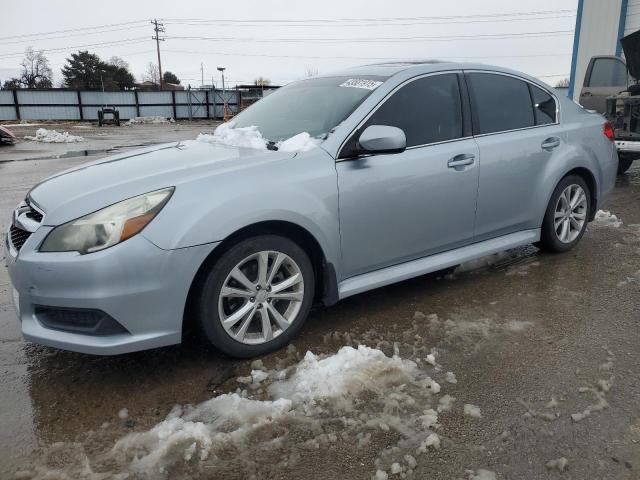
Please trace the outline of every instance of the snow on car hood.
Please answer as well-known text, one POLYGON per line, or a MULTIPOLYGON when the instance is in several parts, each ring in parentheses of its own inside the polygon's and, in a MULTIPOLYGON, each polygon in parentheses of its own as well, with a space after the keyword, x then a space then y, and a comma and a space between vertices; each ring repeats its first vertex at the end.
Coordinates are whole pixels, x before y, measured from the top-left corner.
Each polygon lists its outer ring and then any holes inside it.
POLYGON ((35 186, 29 194, 30 198, 45 211, 44 225, 58 225, 87 214, 119 201, 157 189, 183 184, 232 170, 250 168, 255 165, 291 158, 297 153, 291 152, 226 146, 218 143, 191 140, 177 143, 165 144, 134 150, 88 163, 52 176, 35 186))
MULTIPOLYGON (((269 140, 264 138, 256 126, 242 127, 236 128, 233 122, 220 124, 215 130, 213 135, 201 133, 196 139, 199 141, 223 145, 260 149, 267 149, 269 140)), ((302 151, 308 151, 316 147, 321 143, 320 139, 313 138, 308 132, 302 132, 290 138, 276 143, 275 146, 279 151, 289 152, 302 151)))

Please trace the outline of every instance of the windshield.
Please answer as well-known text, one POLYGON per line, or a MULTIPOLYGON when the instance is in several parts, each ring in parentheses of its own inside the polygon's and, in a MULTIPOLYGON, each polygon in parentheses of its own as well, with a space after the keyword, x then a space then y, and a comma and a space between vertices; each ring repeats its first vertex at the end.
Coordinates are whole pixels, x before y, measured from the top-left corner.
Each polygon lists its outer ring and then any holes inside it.
POLYGON ((348 117, 386 78, 378 76, 359 76, 353 77, 342 76, 309 79, 293 83, 279 89, 261 100, 233 119, 233 128, 256 127, 263 137, 274 142, 287 139, 306 131, 311 137, 325 138, 330 131, 348 117))

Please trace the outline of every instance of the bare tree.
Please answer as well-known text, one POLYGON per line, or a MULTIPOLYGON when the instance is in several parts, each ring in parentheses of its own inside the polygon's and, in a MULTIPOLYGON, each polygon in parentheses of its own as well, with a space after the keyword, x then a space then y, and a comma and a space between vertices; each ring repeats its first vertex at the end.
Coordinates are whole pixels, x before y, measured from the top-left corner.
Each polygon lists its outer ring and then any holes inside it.
POLYGON ((558 81, 555 86, 557 88, 568 88, 569 86, 569 79, 567 78, 565 78, 558 81))
POLYGON ((110 57, 107 63, 110 65, 128 70, 130 69, 130 67, 129 63, 120 57, 116 56, 111 56, 113 57, 110 57))
POLYGON ((267 86, 271 84, 271 81, 268 79, 261 76, 254 80, 254 85, 262 87, 267 86))
POLYGON ((144 73, 142 74, 142 78, 144 81, 148 81, 159 85, 159 79, 160 79, 158 66, 154 62, 149 62, 144 73))
POLYGON ((309 66, 305 67, 305 74, 307 77, 311 77, 316 76, 319 74, 319 71, 317 67, 313 66, 309 66))
POLYGON ((26 88, 52 88, 52 72, 47 59, 44 55, 43 51, 34 51, 33 47, 28 47, 25 51, 25 57, 21 63, 22 69, 20 80, 21 85, 26 88))

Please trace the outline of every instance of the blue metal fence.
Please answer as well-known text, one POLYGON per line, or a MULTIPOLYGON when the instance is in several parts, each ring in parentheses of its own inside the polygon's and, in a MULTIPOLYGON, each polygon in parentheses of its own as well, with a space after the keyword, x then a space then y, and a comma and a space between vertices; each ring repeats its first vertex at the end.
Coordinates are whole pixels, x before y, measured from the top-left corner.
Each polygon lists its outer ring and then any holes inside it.
POLYGON ((121 119, 127 119, 139 116, 158 116, 179 119, 223 118, 224 102, 232 113, 239 113, 241 104, 241 92, 237 90, 134 91, 111 92, 91 91, 79 91, 60 89, 41 90, 20 89, 16 90, 0 90, 0 121, 13 120, 97 120, 97 112, 102 106, 117 107, 121 119))

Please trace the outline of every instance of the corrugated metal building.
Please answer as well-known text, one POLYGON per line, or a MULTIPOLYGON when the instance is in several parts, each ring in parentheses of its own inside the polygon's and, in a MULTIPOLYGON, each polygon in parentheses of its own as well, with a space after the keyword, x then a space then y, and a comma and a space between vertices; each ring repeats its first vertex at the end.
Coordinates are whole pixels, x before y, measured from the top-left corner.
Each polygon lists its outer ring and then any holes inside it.
POLYGON ((568 96, 577 101, 590 58, 597 55, 609 55, 622 56, 622 50, 619 39, 628 34, 640 30, 640 0, 579 0, 576 21, 571 70, 570 82, 568 96))

